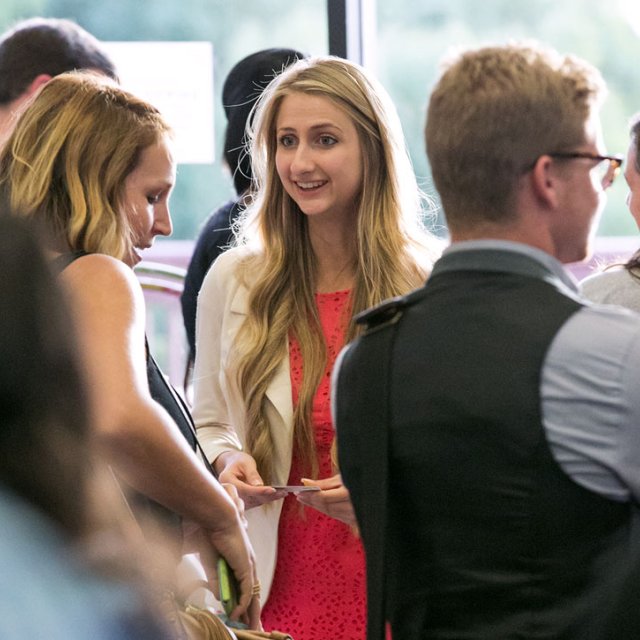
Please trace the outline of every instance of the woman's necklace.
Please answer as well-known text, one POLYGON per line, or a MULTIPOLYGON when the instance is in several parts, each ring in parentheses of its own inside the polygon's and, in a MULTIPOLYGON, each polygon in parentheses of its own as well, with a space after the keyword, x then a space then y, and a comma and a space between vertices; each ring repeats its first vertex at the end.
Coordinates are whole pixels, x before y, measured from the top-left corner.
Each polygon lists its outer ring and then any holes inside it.
POLYGON ((354 264, 353 260, 349 260, 333 275, 329 277, 326 273, 321 275, 318 280, 317 293, 329 293, 342 290, 351 289, 353 285, 354 276, 353 275, 353 268, 349 269, 354 264))

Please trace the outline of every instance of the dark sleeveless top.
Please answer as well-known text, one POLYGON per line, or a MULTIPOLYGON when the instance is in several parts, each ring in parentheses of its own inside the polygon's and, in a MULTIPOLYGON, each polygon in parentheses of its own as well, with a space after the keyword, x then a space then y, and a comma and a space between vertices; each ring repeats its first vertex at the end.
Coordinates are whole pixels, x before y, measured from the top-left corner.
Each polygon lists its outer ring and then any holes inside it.
MULTIPOLYGON (((192 449, 196 451, 196 438, 195 427, 188 409, 179 394, 171 387, 151 354, 147 342, 146 351, 147 375, 151 397, 164 408, 178 427, 192 449)), ((180 516, 136 491, 129 490, 127 495, 135 514, 158 518, 163 524, 175 529, 175 533, 179 534, 181 520, 180 516)), ((60 255, 51 262, 55 273, 60 273, 75 260, 88 254, 84 250, 60 255)))
MULTIPOLYGON (((383 358, 371 352, 376 332, 396 331, 390 367, 389 482, 386 557, 387 612, 395 637, 407 640, 464 639, 475 640, 603 638, 597 630, 613 600, 631 542, 632 505, 610 501, 576 484, 557 464, 547 442, 541 414, 540 379, 546 353, 557 332, 582 305, 542 278, 489 264, 486 268, 435 270, 424 288, 406 298, 401 318, 394 324, 370 330, 347 352, 340 378, 337 425, 339 452, 364 450, 378 405, 365 393, 377 371, 357 365, 383 358)), ((369 562, 381 551, 367 545, 368 533, 377 526, 360 507, 364 494, 378 491, 377 487, 363 484, 360 457, 342 454, 341 469, 358 515, 369 562)), ((441 267, 474 257, 442 257, 441 267)))

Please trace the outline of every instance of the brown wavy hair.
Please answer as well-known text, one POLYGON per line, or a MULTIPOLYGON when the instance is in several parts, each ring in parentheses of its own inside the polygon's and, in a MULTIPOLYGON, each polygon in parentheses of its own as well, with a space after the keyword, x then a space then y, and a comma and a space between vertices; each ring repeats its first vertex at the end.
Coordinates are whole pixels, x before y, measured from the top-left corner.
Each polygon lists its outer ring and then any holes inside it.
POLYGON ((89 72, 71 72, 57 76, 48 82, 23 114, 0 155, 0 199, 18 214, 44 222, 62 249, 107 254, 119 259, 129 254, 132 243, 131 228, 121 206, 126 178, 136 167, 143 151, 171 130, 156 108, 122 89, 106 77, 89 72))

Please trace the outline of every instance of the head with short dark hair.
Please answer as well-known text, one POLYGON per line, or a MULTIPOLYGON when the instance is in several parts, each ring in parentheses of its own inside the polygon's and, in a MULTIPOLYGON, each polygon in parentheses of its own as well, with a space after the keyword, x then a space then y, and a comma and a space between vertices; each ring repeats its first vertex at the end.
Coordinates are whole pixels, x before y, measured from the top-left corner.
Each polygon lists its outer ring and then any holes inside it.
POLYGON ((43 222, 56 241, 58 250, 103 253, 122 260, 131 253, 134 240, 130 221, 124 211, 125 180, 137 166, 145 150, 163 139, 170 131, 169 126, 156 108, 121 88, 106 77, 89 72, 71 72, 59 75, 46 84, 25 111, 0 154, 0 201, 6 202, 17 213, 43 222))
POLYGON ((228 123, 225 134, 224 149, 224 159, 232 174, 236 192, 239 196, 250 188, 252 177, 250 155, 246 150, 245 130, 254 106, 264 90, 274 77, 296 61, 308 56, 297 50, 286 48, 271 48, 256 52, 240 60, 231 70, 225 80, 222 93, 222 101, 228 123))
POLYGON ((604 82, 598 70, 587 62, 570 55, 563 55, 535 43, 520 43, 465 51, 445 63, 444 71, 431 94, 426 122, 426 148, 435 185, 439 193, 450 228, 469 228, 479 224, 511 221, 516 214, 514 209, 516 185, 520 177, 541 155, 573 149, 585 143, 585 124, 600 105, 605 93, 604 82))
POLYGON ((98 71, 113 79, 117 79, 116 69, 97 39, 71 20, 38 17, 20 22, 0 37, 0 106, 8 104, 22 95, 37 76, 43 74, 53 76, 72 70, 87 69, 98 71))
MULTIPOLYGON (((635 153, 633 168, 627 167, 626 171, 633 170, 640 175, 640 111, 631 117, 629 124, 630 147, 635 153)), ((634 278, 640 280, 640 250, 637 250, 624 265, 625 267, 634 278)), ((627 203, 630 212, 640 229, 640 220, 637 215, 638 210, 637 199, 634 187, 634 183, 631 183, 627 203)), ((615 263, 613 266, 619 266, 615 263)))

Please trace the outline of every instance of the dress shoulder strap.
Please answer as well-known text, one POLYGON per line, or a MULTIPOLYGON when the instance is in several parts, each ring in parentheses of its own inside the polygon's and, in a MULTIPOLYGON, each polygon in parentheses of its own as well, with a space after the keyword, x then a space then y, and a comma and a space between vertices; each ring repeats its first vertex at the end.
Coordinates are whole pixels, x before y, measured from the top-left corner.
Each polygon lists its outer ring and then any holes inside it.
POLYGON ((50 263, 53 270, 56 275, 60 273, 68 266, 77 259, 86 255, 89 255, 87 251, 81 250, 71 252, 62 254, 53 259, 50 263))

